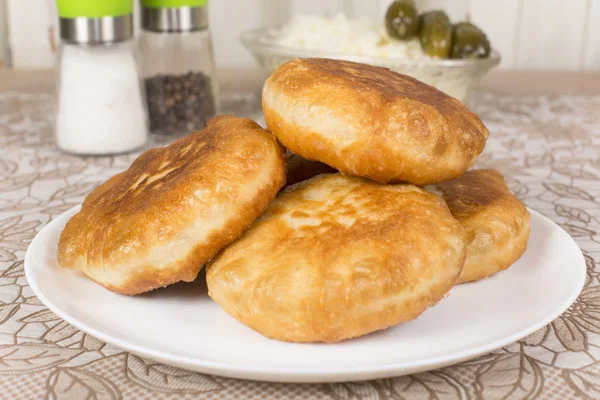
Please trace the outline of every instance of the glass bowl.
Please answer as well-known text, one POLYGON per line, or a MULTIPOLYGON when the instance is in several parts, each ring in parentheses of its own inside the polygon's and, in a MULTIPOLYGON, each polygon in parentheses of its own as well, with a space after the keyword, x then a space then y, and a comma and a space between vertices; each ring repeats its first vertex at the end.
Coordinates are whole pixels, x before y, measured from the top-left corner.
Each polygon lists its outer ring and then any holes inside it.
POLYGON ((266 74, 270 75, 281 65, 286 62, 298 58, 326 58, 339 59, 363 63, 388 68, 399 73, 411 76, 438 89, 463 102, 467 99, 469 92, 479 81, 486 74, 500 63, 501 58, 498 52, 493 50, 488 58, 480 59, 449 60, 443 59, 424 59, 414 60, 402 58, 391 58, 359 56, 279 46, 276 42, 277 28, 256 28, 242 33, 240 39, 243 45, 251 52, 266 74))

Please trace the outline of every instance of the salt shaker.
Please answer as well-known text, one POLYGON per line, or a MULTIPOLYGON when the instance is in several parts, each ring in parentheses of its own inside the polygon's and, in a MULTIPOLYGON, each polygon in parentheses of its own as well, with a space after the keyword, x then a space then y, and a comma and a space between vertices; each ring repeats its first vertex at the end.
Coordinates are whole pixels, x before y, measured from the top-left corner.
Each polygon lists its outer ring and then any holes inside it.
POLYGON ((55 134, 57 146, 65 152, 86 155, 106 155, 128 152, 142 147, 148 139, 148 120, 140 71, 136 57, 136 44, 133 39, 133 0, 106 0, 100 1, 78 0, 57 0, 59 16, 60 44, 58 49, 55 134))
POLYGON ((205 127, 208 120, 218 113, 218 93, 210 32, 208 26, 207 0, 141 0, 142 28, 139 41, 143 75, 151 133, 176 137, 185 135, 205 127))

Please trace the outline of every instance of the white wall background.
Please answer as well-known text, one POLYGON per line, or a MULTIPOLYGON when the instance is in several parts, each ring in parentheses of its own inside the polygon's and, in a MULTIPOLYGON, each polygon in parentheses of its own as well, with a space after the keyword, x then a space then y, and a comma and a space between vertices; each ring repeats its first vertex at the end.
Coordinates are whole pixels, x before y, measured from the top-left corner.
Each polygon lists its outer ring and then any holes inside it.
MULTIPOLYGON (((600 0, 417 0, 421 9, 443 8, 449 13, 453 21, 469 18, 484 29, 503 58, 502 68, 540 69, 600 70, 600 0)), ((293 13, 332 13, 343 11, 351 16, 362 15, 380 19, 391 0, 210 0, 209 7, 210 21, 217 63, 221 67, 243 67, 256 65, 250 54, 241 45, 238 38, 242 31, 254 27, 284 23, 293 13)), ((54 0, 8 0, 9 36, 13 66, 19 68, 46 68, 53 65, 54 58, 51 46, 52 36, 56 31, 57 22, 54 0)))

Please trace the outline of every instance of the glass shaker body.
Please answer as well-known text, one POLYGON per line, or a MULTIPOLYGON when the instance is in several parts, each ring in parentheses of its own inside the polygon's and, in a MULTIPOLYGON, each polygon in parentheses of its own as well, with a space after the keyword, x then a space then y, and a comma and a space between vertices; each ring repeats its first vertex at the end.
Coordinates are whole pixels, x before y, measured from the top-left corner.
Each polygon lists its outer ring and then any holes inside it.
MULTIPOLYGON (((139 36, 140 52, 143 59, 142 69, 151 133, 161 135, 182 136, 204 128, 208 120, 218 114, 218 91, 210 32, 207 26, 192 26, 188 29, 166 26, 153 26, 151 22, 143 21, 143 30, 139 36)), ((162 10, 149 10, 156 13, 162 10)))

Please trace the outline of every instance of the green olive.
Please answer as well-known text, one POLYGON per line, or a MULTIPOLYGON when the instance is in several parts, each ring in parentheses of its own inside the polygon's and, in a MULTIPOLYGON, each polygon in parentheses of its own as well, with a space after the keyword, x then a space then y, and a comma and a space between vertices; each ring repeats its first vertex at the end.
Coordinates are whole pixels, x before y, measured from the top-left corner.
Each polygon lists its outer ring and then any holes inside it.
POLYGON ((388 33, 391 37, 403 40, 408 40, 417 36, 419 32, 419 19, 417 10, 413 0, 395 0, 388 8, 385 16, 386 28, 388 33))
POLYGON ((490 42, 484 32, 472 23, 463 22, 455 25, 453 35, 453 41, 451 54, 451 58, 456 59, 469 59, 486 58, 489 56, 491 49, 490 42))
POLYGON ((442 11, 433 11, 425 13, 421 17, 421 30, 419 35, 421 44, 424 52, 428 55, 435 58, 449 58, 452 47, 452 41, 453 27, 447 14, 442 11))

